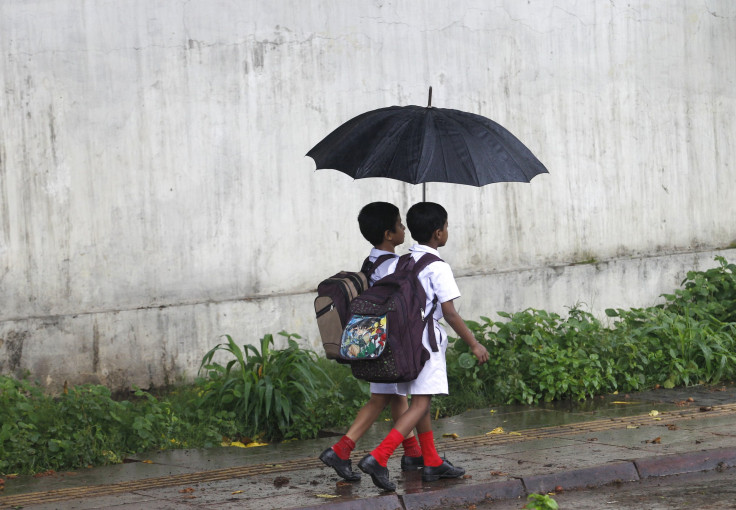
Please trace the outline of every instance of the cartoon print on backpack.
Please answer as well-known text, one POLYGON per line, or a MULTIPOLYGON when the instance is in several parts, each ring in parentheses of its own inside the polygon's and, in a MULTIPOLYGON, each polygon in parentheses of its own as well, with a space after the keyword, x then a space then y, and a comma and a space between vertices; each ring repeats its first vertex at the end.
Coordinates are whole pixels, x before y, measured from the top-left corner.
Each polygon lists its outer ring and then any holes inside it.
POLYGON ((371 359, 380 356, 385 348, 387 335, 386 336, 387 320, 385 315, 377 317, 373 316, 353 315, 349 321, 344 331, 341 343, 340 354, 343 358, 350 359, 371 359))

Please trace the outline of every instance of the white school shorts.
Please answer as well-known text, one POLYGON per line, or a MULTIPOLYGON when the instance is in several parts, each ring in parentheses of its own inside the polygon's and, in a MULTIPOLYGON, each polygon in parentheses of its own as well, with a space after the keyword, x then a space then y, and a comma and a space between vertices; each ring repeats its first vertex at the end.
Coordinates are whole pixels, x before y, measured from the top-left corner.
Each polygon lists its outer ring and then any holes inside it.
POLYGON ((371 394, 394 394, 404 396, 408 395, 405 392, 401 392, 398 387, 398 383, 378 383, 370 382, 370 390, 371 394))

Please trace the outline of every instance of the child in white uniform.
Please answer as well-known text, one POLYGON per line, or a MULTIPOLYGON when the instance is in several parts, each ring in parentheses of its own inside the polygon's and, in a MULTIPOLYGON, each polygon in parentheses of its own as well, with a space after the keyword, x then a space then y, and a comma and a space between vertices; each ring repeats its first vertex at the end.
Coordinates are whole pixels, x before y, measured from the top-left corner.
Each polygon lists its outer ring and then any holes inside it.
MULTIPOLYGON (((322 452, 320 459, 327 465, 334 468, 338 475, 347 481, 358 481, 361 473, 352 471, 350 456, 355 444, 375 421, 386 406, 391 403, 391 416, 395 422, 408 408, 407 392, 398 390, 396 383, 370 383, 371 398, 358 413, 353 423, 347 432, 336 444, 322 452)), ((367 259, 374 264, 380 256, 389 255, 398 258, 394 248, 404 243, 405 231, 398 208, 392 204, 384 202, 375 202, 365 206, 360 212, 358 218, 361 234, 374 246, 367 259)), ((418 469, 423 466, 420 447, 415 436, 411 433, 402 441, 405 453, 401 462, 402 470, 418 469)), ((370 277, 369 286, 387 274, 391 260, 386 260, 373 270, 370 277)))
MULTIPOLYGON (((466 470, 453 466, 450 462, 439 457, 435 448, 429 412, 432 394, 448 394, 448 387, 445 354, 447 346, 447 334, 437 321, 443 317, 458 335, 469 347, 481 365, 488 360, 488 352, 475 338, 455 309, 453 300, 461 296, 451 269, 447 262, 437 261, 428 265, 418 276, 427 296, 426 309, 430 309, 436 295, 441 306, 435 310, 434 319, 427 327, 434 327, 440 352, 432 352, 428 340, 428 329, 425 328, 422 341, 430 356, 416 380, 406 383, 399 383, 396 388, 399 392, 411 394, 412 398, 409 408, 395 423, 394 427, 380 445, 358 463, 358 467, 371 476, 374 484, 385 490, 395 490, 395 485, 390 481, 387 462, 394 450, 416 426, 424 462, 422 481, 432 481, 441 478, 455 478, 463 475, 466 470)), ((437 248, 444 246, 448 238, 447 212, 441 205, 429 202, 422 202, 411 207, 407 214, 407 223, 412 236, 418 243, 409 250, 416 261, 426 253, 438 255, 437 248)), ((387 271, 392 272, 397 264, 393 260, 387 271)))

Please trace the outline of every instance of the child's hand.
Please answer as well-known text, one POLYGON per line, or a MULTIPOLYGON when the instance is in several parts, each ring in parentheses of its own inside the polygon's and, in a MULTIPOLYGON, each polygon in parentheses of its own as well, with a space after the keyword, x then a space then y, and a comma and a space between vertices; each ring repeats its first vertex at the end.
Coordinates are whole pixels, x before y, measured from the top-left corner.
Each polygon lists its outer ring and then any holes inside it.
POLYGON ((489 354, 487 350, 480 342, 476 342, 474 346, 470 350, 477 359, 480 366, 489 360, 489 354))

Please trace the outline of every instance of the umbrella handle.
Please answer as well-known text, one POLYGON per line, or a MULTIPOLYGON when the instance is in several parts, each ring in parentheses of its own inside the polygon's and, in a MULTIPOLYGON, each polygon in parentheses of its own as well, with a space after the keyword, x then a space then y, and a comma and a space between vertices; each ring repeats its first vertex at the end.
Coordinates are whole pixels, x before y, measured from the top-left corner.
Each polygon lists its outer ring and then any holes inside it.
POLYGON ((429 87, 428 100, 428 104, 427 106, 428 108, 431 107, 432 93, 432 86, 429 87))

